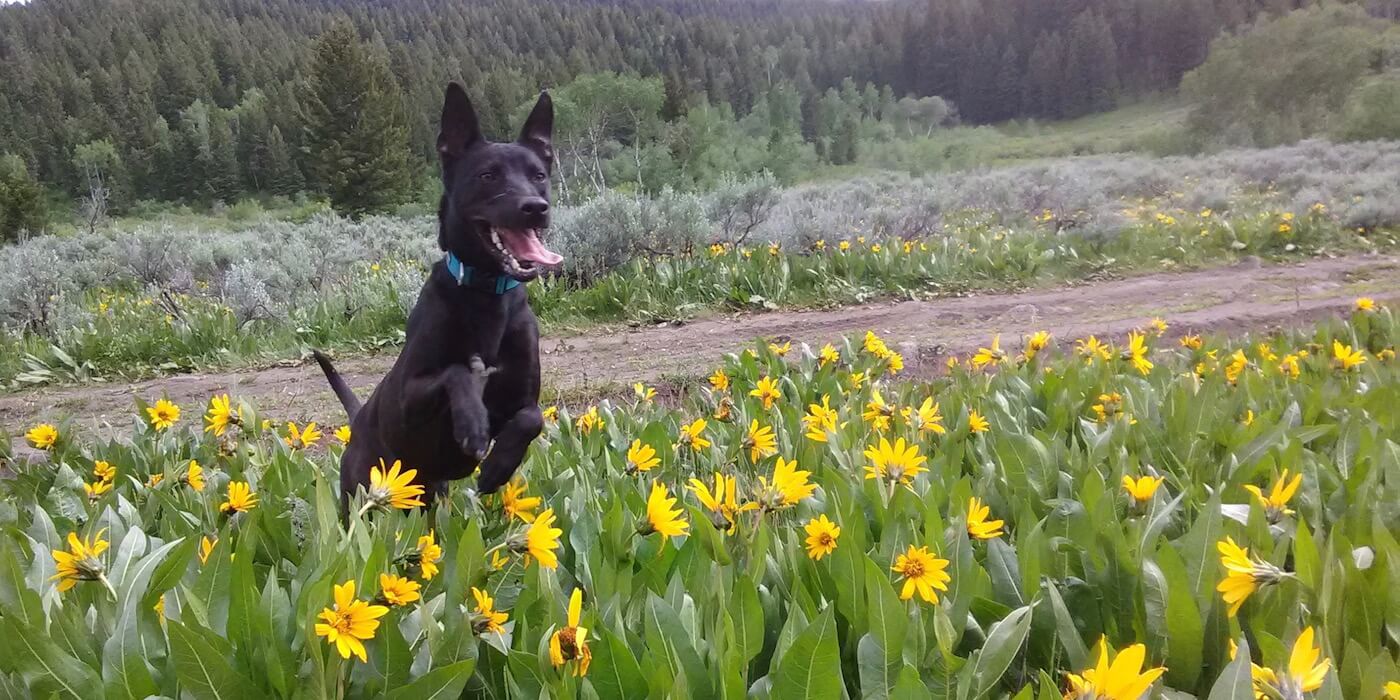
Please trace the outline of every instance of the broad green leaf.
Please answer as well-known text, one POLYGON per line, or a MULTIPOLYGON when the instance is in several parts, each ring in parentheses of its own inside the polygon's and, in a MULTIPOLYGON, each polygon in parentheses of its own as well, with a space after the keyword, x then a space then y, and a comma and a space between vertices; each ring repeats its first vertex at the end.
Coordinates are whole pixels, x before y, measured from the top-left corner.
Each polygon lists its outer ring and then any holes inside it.
POLYGON ((27 688, 38 698, 54 694, 85 699, 103 697, 102 682, 96 671, 62 650, 46 635, 37 628, 30 627, 13 615, 0 616, 0 660, 0 667, 19 674, 27 688))
POLYGON ((1069 660, 1071 668, 1078 669, 1088 668, 1090 663, 1089 653, 1068 609, 1063 600, 1054 581, 1047 581, 1044 588, 1051 603, 1056 622, 1056 638, 1065 650, 1069 660))
POLYGON ((620 639, 605 630, 596 630, 598 638, 591 643, 593 658, 588 675, 588 679, 600 700, 622 700, 646 696, 647 685, 634 654, 620 639))
POLYGON ((183 691, 197 700, 230 700, 246 697, 253 686, 249 680, 240 676, 234 669, 227 657, 193 628, 174 620, 167 620, 167 627, 172 659, 183 691))
POLYGON ((1157 551, 1157 564, 1166 580, 1167 590, 1167 639, 1166 676, 1168 684, 1177 688, 1194 689, 1202 671, 1204 625, 1185 567, 1177 550, 1168 544, 1163 544, 1157 551))
POLYGON ((1248 644, 1242 640, 1239 644, 1236 658, 1228 664, 1213 686, 1207 700, 1232 700, 1245 699, 1253 697, 1250 661, 1250 652, 1248 644))
POLYGON ((1031 621, 1031 606, 1024 606, 1013 611, 1004 618, 993 625, 987 635, 986 641, 979 653, 973 671, 973 676, 977 691, 975 697, 983 697, 995 686, 1010 665, 1025 641, 1030 629, 1031 621))
POLYGON ((834 700, 841 697, 841 681, 840 662, 834 610, 829 606, 799 634, 783 657, 777 670, 771 697, 775 700, 834 700))
POLYGON ((431 670, 413 682, 395 689, 388 697, 392 700, 451 700, 459 697, 476 667, 476 659, 469 659, 431 670))
POLYGON ((738 645, 744 664, 752 662, 762 650, 764 645, 764 615, 756 587, 746 574, 740 574, 734 584, 733 605, 728 612, 734 619, 735 641, 738 645))

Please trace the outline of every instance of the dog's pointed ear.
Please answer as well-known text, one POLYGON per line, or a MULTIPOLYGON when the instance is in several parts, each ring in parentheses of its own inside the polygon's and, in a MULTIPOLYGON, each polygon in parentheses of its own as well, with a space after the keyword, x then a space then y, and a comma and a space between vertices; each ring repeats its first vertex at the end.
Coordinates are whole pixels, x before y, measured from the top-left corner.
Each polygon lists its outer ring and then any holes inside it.
POLYGON ((548 92, 542 92, 524 124, 518 140, 521 145, 531 148, 548 164, 552 166, 553 160, 552 137, 554 114, 553 104, 548 92))
POLYGON ((444 158, 461 156, 470 146, 483 139, 476 113, 463 87, 455 82, 450 82, 446 90, 437 145, 440 156, 444 158))

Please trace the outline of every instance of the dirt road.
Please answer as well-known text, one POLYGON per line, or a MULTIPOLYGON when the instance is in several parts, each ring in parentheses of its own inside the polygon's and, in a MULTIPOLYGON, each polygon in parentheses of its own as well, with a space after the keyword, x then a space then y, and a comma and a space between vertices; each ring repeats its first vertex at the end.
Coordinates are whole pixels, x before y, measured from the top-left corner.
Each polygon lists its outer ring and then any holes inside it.
MULTIPOLYGON (((998 332, 1014 347, 1023 335, 1047 329, 1063 344, 1090 334, 1117 337, 1159 315, 1171 322, 1171 334, 1285 327, 1348 311, 1357 295, 1370 295, 1389 302, 1400 301, 1400 257, 1379 256, 1316 260, 1293 266, 1246 265, 1195 272, 1162 274, 1023 293, 884 303, 822 311, 780 312, 711 318, 683 325, 544 338, 541 343, 547 395, 565 400, 610 393, 634 381, 660 383, 709 373, 723 353, 738 351, 757 337, 789 339, 814 346, 873 328, 903 352, 910 372, 935 374, 947 353, 966 354, 998 332)), ((37 421, 71 417, 77 424, 104 431, 125 429, 131 419, 133 396, 154 399, 166 394, 197 417, 210 395, 225 392, 251 400, 267 416, 337 425, 345 419, 315 364, 234 372, 181 375, 133 383, 50 388, 0 396, 0 425, 16 435, 37 421)), ((392 355, 337 360, 351 385, 365 395, 393 361, 392 355)))

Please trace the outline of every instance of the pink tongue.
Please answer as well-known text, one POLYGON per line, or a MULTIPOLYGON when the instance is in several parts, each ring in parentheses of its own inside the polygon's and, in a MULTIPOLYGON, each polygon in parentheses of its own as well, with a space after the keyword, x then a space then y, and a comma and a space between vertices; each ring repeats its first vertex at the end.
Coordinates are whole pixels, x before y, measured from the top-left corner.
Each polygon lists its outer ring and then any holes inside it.
POLYGON ((528 261, 548 266, 555 266, 562 262, 563 257, 542 245, 537 236, 535 231, 531 229, 521 230, 497 229, 497 233, 504 247, 518 260, 528 261))

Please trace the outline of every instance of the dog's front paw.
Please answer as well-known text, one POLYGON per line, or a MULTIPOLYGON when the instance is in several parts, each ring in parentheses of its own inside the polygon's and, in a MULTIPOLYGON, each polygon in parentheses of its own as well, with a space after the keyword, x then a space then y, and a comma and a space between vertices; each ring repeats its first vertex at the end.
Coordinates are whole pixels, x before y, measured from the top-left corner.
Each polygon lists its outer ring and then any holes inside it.
POLYGON ((470 436, 462 440, 460 444, 461 451, 471 462, 473 466, 478 465, 484 461, 490 449, 490 439, 484 434, 470 436))

